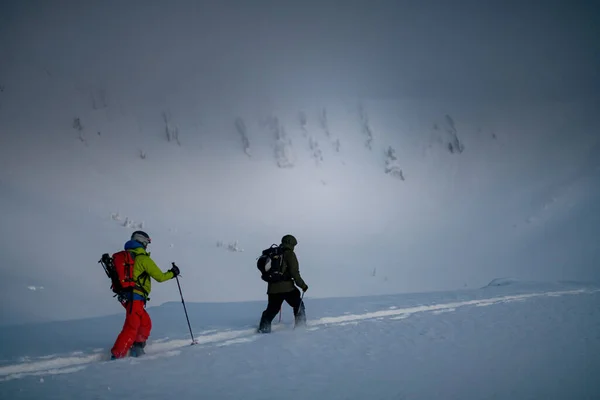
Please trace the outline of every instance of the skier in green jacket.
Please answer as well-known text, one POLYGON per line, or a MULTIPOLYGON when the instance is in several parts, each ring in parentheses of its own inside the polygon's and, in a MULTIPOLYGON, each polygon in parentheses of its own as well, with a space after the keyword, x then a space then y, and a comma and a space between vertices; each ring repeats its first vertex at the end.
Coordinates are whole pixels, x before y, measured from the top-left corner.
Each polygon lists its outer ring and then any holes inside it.
POLYGON ((150 334, 152 326, 151 319, 145 308, 151 289, 151 279, 161 282, 175 278, 180 273, 179 268, 175 266, 166 272, 162 272, 150 257, 147 247, 151 242, 149 235, 142 231, 137 231, 132 234, 131 239, 125 243, 124 249, 132 254, 134 258, 134 270, 133 277, 139 289, 135 288, 126 300, 122 303, 126 310, 126 319, 121 332, 117 338, 111 351, 112 359, 125 357, 131 348, 130 355, 136 357, 143 354, 146 341, 150 334))

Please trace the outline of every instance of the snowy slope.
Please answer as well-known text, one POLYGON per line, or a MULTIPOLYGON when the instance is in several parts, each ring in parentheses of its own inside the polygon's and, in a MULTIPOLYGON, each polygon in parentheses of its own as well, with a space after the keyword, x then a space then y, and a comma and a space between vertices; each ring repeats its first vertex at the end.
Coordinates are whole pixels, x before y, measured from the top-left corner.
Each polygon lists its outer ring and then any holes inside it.
MULTIPOLYGON (((0 45, 7 56, 0 57, 0 268, 0 302, 20 301, 1 315, 0 325, 106 315, 120 311, 109 295, 107 281, 97 263, 102 253, 117 251, 135 228, 142 227, 153 236, 152 255, 164 270, 175 260, 184 272, 189 302, 261 300, 265 291, 253 265, 258 252, 290 232, 299 239, 298 254, 312 297, 371 295, 482 286, 494 276, 514 275, 522 279, 598 281, 599 175, 596 103, 569 97, 568 101, 546 96, 465 96, 479 88, 450 92, 432 87, 386 97, 362 88, 387 86, 388 82, 375 79, 382 68, 367 57, 377 41, 370 34, 373 26, 398 26, 396 21, 376 13, 357 23, 351 11, 319 4, 320 15, 304 4, 282 12, 284 18, 268 19, 256 5, 239 5, 234 12, 224 5, 197 8, 189 4, 128 7, 117 1, 84 6, 71 1, 67 13, 49 3, 7 3, 2 14, 0 45), (289 40, 308 26, 300 16, 337 40, 326 41, 315 31, 290 51, 289 40), (254 17, 270 20, 282 31, 268 35, 254 17), (328 11, 343 19, 341 30, 331 31, 328 11), (344 51, 351 38, 361 39, 360 51, 344 51), (111 20, 111 29, 99 29, 98 21, 111 20), (339 68, 326 63, 340 55, 339 68), (173 14, 165 31, 156 31, 173 14)), ((177 300, 177 290, 156 285, 151 305, 177 300)), ((430 63, 415 61, 419 71, 426 64, 443 70, 444 61, 433 56, 430 63)))
MULTIPOLYGON (((106 314, 112 305, 106 294, 106 282, 96 264, 101 254, 118 250, 134 228, 142 227, 152 234, 154 258, 165 268, 176 260, 196 289, 188 296, 195 301, 236 301, 260 299, 263 292, 252 265, 257 253, 290 231, 299 238, 298 254, 315 296, 348 296, 481 286, 494 275, 508 274, 527 279, 597 279, 591 268, 598 251, 590 240, 597 226, 590 218, 598 198, 597 167, 559 174, 571 185, 552 186, 558 170, 569 171, 568 159, 593 141, 554 141, 541 152, 534 132, 529 136, 518 126, 537 125, 530 128, 535 132, 557 129, 554 121, 517 114, 516 107, 503 112, 425 101, 374 101, 354 99, 325 102, 258 104, 212 113, 201 108, 173 113, 181 144, 168 140, 161 113, 173 105, 112 104, 98 111, 63 87, 64 82, 32 75, 11 91, 6 88, 0 124, 3 133, 0 207, 4 212, 2 264, 11 278, 0 293, 8 299, 21 294, 28 286, 45 287, 24 299, 24 310, 6 316, 5 323, 106 314), (41 96, 33 119, 21 111, 31 106, 29 98, 20 100, 15 93, 31 90, 29 84, 47 93, 60 92, 69 106, 41 96), (565 220, 582 233, 569 247, 557 247, 549 242, 545 233, 564 231, 565 220), (557 262, 553 256, 526 262, 533 244, 561 250, 561 258, 578 260, 571 265, 557 262), (451 115, 464 147, 463 153, 449 153, 446 115, 451 115), (264 121, 276 115, 285 133, 283 156, 278 155, 276 134, 264 121), (392 145, 404 180, 386 173, 386 150, 392 145), (365 107, 374 140, 369 150, 358 105, 365 107), (244 150, 244 142, 234 123, 240 115, 245 122, 251 157, 244 150), (66 297, 59 292, 65 275, 79 282, 66 297), (69 299, 86 295, 95 300, 85 311, 69 299), (21 250, 32 234, 45 238, 27 252, 21 250), (326 108, 331 138, 319 124, 319 113, 326 108), (302 132, 300 112, 307 113, 307 133, 302 132), (83 134, 72 127, 75 117, 83 124, 83 134), (293 167, 279 167, 281 160, 295 163, 293 167), (332 285, 341 275, 345 283, 332 285)), ((176 292, 154 291, 154 302, 175 301, 176 292)), ((564 234, 551 241, 565 244, 564 234)), ((541 106, 540 113, 553 107, 541 106)))
POLYGON ((268 399, 272 398, 369 399, 593 399, 600 395, 596 376, 600 366, 600 315, 597 305, 600 300, 600 289, 575 283, 544 284, 511 280, 498 280, 478 290, 342 299, 306 299, 309 321, 307 331, 292 330, 291 310, 285 306, 282 324, 275 324, 272 335, 256 335, 252 330, 263 307, 263 303, 189 304, 188 308, 198 345, 192 347, 180 304, 167 304, 150 309, 155 326, 145 358, 105 361, 107 350, 120 327, 120 316, 57 323, 2 328, 3 345, 0 372, 0 397, 9 399, 52 398, 171 398, 268 399), (137 382, 135 391, 131 391, 131 382, 137 382))

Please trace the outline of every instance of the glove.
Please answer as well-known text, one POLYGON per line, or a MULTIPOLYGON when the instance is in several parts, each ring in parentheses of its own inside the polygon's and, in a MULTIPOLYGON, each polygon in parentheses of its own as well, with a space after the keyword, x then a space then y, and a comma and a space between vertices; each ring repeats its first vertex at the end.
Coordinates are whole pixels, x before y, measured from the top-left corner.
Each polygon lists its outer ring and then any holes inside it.
POLYGON ((180 270, 173 262, 172 264, 172 268, 168 271, 171 271, 173 273, 173 277, 180 275, 180 270))
POLYGON ((306 285, 302 288, 301 288, 303 292, 306 292, 308 290, 308 286, 306 285))

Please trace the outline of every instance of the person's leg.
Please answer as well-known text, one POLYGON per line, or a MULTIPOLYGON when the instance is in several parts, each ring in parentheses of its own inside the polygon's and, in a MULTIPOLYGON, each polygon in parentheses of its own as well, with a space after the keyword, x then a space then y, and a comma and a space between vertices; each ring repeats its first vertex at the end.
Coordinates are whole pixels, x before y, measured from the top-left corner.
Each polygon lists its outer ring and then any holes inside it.
MULTIPOLYGON (((121 358, 126 356, 128 351, 133 344, 137 335, 141 322, 140 314, 139 310, 141 301, 130 301, 123 304, 126 310, 126 318, 123 327, 114 344, 111 350, 112 356, 115 358, 121 358)), ((141 304, 141 310, 143 311, 143 304, 141 304)))
POLYGON ((271 330, 271 323, 280 310, 285 297, 280 294, 268 294, 268 303, 267 308, 263 311, 260 322, 259 326, 258 331, 262 333, 269 333, 271 330))
POLYGON ((131 349, 131 355, 136 357, 145 354, 144 348, 147 340, 150 334, 152 328, 152 324, 151 319, 145 308, 142 308, 140 315, 140 325, 135 340, 131 349))
POLYGON ((146 342, 146 341, 150 335, 152 327, 152 322, 150 317, 148 313, 144 307, 140 313, 141 322, 138 330, 135 342, 146 342))
POLYGON ((301 297, 300 291, 296 288, 294 290, 285 294, 285 300, 293 309, 295 320, 295 326, 304 326, 306 323, 305 307, 301 297))

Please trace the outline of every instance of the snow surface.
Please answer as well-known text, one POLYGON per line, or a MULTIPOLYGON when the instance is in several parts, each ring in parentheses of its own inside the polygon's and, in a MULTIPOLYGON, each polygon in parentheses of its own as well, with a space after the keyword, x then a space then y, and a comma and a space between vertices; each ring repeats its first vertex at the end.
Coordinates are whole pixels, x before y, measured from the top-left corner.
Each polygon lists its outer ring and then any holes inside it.
POLYGON ((285 306, 281 325, 275 321, 272 335, 256 335, 254 328, 265 304, 261 302, 214 304, 190 303, 188 308, 197 343, 192 347, 181 304, 169 303, 148 309, 153 318, 154 329, 144 358, 107 361, 108 351, 122 323, 122 315, 82 320, 0 328, 3 341, 0 369, 0 399, 112 398, 133 399, 195 398, 226 399, 305 399, 592 399, 600 397, 600 384, 597 379, 600 363, 600 288, 573 283, 513 283, 463 291, 331 299, 305 299, 309 320, 306 330, 293 330, 291 310, 285 306))

